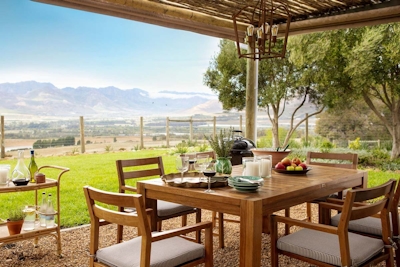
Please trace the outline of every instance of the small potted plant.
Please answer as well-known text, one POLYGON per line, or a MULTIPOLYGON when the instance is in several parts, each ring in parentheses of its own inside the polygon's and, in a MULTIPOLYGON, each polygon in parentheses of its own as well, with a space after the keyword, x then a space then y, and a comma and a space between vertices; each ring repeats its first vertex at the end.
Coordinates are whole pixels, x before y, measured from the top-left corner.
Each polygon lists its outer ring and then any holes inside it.
POLYGON ((217 157, 215 168, 217 173, 226 174, 231 174, 232 170, 232 165, 230 159, 230 152, 232 148, 234 141, 234 135, 233 130, 231 127, 229 130, 223 129, 220 130, 220 133, 215 136, 211 135, 205 137, 211 147, 214 151, 217 157))
POLYGON ((7 221, 7 225, 10 236, 11 235, 19 234, 21 231, 24 220, 24 211, 23 213, 22 209, 12 209, 11 211, 10 209, 9 215, 7 221))

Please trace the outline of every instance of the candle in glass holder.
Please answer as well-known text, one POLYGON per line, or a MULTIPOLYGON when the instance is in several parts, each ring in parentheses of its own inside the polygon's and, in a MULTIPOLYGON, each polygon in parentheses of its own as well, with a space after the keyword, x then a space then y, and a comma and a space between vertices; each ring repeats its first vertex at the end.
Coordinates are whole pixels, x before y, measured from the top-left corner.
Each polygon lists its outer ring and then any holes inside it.
POLYGON ((256 161, 252 162, 247 162, 246 164, 245 171, 245 175, 248 176, 260 176, 260 163, 256 161))
POLYGON ((9 177, 8 179, 8 174, 10 169, 10 165, 0 165, 0 184, 2 185, 7 184, 9 177))
POLYGON ((257 157, 257 160, 260 164, 260 176, 264 178, 269 178, 271 177, 272 169, 272 156, 270 155, 264 155, 266 156, 257 157))

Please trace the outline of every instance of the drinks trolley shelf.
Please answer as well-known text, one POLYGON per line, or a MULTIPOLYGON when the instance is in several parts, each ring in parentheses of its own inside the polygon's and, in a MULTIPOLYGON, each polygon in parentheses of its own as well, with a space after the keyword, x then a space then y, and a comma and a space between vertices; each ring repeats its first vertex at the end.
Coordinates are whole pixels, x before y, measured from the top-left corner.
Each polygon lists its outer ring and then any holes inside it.
POLYGON ((56 211, 55 216, 57 220, 57 224, 54 224, 54 226, 48 228, 40 226, 38 222, 38 216, 36 216, 35 229, 33 230, 24 230, 22 229, 20 234, 13 235, 9 235, 8 229, 6 223, 0 224, 0 245, 28 239, 35 239, 34 241, 35 245, 37 245, 39 237, 43 236, 50 235, 55 237, 57 242, 57 252, 60 257, 61 255, 61 246, 60 223, 60 181, 63 174, 69 171, 69 168, 58 166, 50 165, 46 165, 41 167, 37 170, 44 173, 43 169, 53 169, 59 170, 57 179, 46 178, 44 183, 29 183, 26 185, 16 186, 11 182, 8 183, 8 185, 0 185, 0 194, 7 193, 23 192, 30 191, 34 191, 35 197, 35 207, 38 207, 38 190, 42 190, 47 188, 51 188, 55 187, 56 189, 57 200, 54 206, 56 211))

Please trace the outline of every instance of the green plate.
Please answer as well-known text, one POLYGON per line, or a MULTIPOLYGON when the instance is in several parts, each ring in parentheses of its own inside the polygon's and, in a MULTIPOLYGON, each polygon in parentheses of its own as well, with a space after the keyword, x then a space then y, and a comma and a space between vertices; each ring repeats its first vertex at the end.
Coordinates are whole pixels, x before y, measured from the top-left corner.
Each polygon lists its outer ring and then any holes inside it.
POLYGON ((239 191, 246 192, 252 192, 257 191, 259 187, 254 188, 250 188, 246 187, 235 186, 234 188, 239 191))
POLYGON ((240 179, 241 178, 249 180, 259 181, 263 181, 264 180, 260 177, 254 176, 233 176, 235 177, 228 178, 228 182, 229 182, 235 185, 244 186, 254 186, 254 185, 258 186, 258 184, 254 184, 244 181, 239 181, 240 179))

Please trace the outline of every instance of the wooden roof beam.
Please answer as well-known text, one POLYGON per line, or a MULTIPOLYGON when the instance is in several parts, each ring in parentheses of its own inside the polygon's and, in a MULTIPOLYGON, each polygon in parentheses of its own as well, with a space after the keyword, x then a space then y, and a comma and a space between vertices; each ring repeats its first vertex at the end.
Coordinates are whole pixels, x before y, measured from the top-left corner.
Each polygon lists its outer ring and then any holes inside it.
MULTIPOLYGON (((131 0, 33 0, 33 1, 46 3, 61 6, 118 17, 155 25, 176 29, 184 30, 215 37, 220 38, 235 40, 235 36, 233 28, 233 22, 224 19, 220 19, 216 17, 180 9, 179 8, 147 1, 131 0)), ((290 35, 311 33, 320 31, 350 28, 400 21, 400 5, 397 4, 400 0, 395 0, 390 7, 378 8, 379 4, 372 8, 358 12, 355 10, 349 11, 348 13, 298 21, 292 21, 290 28, 290 35)), ((244 32, 247 25, 238 24, 240 37, 244 37, 244 32)), ((279 35, 284 35, 285 25, 281 25, 279 31, 279 35)))

